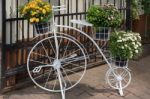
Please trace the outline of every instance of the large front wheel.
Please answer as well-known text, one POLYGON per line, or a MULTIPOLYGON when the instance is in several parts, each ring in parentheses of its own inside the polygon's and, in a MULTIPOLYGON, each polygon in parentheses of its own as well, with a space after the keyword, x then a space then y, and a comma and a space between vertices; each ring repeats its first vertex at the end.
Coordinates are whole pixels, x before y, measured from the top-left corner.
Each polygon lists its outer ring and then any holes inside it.
POLYGON ((57 57, 57 53, 56 49, 55 38, 54 36, 48 37, 42 40, 35 44, 29 53, 27 61, 27 69, 30 77, 35 84, 39 87, 47 91, 54 92, 58 92, 62 91, 62 89, 60 86, 60 77, 62 83, 65 88, 64 90, 68 90, 77 85, 83 77, 85 73, 87 64, 87 58, 84 52, 84 50, 80 43, 76 41, 73 37, 61 35, 57 35, 57 36, 59 51, 58 56, 60 57, 57 57), (68 75, 70 74, 75 74, 73 75, 68 75))

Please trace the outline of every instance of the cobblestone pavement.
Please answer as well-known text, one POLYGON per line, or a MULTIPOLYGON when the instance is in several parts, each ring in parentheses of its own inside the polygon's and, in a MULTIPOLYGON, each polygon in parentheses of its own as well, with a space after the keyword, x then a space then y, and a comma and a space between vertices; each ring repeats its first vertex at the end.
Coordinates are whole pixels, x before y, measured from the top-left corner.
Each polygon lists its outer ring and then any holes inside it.
MULTIPOLYGON (((108 68, 108 66, 106 65, 101 66, 88 70, 82 81, 74 88, 66 92, 66 99, 150 99, 150 58, 150 54, 144 53, 144 54, 139 60, 135 60, 131 61, 130 60, 129 67, 131 70, 132 77, 132 81, 130 85, 124 90, 124 95, 122 98, 118 93, 118 91, 111 88, 109 86, 105 81, 105 75, 108 68)), ((32 86, 27 88, 11 92, 8 93, 0 96, 0 99, 61 99, 61 97, 60 93, 52 93, 46 92, 40 89, 35 87, 36 86, 32 86)), ((145 50, 148 52, 149 52, 149 50, 145 50)))

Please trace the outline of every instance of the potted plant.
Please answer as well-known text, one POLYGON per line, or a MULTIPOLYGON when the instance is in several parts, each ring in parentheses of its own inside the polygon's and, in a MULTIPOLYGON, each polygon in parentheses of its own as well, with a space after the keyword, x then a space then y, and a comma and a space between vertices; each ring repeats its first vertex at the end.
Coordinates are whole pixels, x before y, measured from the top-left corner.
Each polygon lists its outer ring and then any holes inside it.
POLYGON ((109 33, 111 32, 111 28, 119 27, 121 23, 121 21, 122 21, 120 12, 118 11, 116 7, 110 4, 107 4, 103 6, 94 5, 89 8, 87 12, 87 21, 93 24, 94 25, 94 29, 96 33, 96 38, 101 39, 109 39, 109 33))
POLYGON ((30 0, 29 2, 24 5, 20 7, 19 11, 21 16, 22 17, 29 20, 29 22, 35 26, 37 33, 45 33, 49 31, 49 24, 48 22, 52 16, 52 6, 47 2, 45 2, 41 0, 30 0))
POLYGON ((122 66, 120 67, 126 66, 128 60, 131 59, 132 59, 138 56, 142 51, 141 38, 139 34, 140 33, 136 33, 129 31, 130 32, 120 31, 115 31, 117 32, 113 32, 110 37, 109 45, 109 49, 114 60, 115 60, 115 64, 118 66, 122 66))

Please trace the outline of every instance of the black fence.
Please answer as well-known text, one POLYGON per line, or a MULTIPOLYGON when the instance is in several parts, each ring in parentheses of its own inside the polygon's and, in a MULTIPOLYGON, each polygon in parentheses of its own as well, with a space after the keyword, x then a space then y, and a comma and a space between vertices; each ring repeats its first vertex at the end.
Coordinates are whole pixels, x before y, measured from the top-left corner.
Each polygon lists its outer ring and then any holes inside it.
MULTIPOLYGON (((39 40, 45 37, 45 36, 38 37, 35 41, 31 40, 36 36, 34 33, 34 29, 32 25, 30 25, 28 21, 24 19, 19 17, 18 9, 20 5, 24 3, 30 1, 28 0, 2 0, 2 49, 1 74, 1 89, 9 89, 16 88, 20 87, 24 85, 28 82, 30 81, 27 72, 26 68, 26 64, 28 53, 33 45, 34 44, 39 40)), ((56 5, 61 5, 63 2, 67 7, 67 11, 65 12, 58 12, 55 16, 55 18, 58 24, 66 25, 70 25, 72 26, 74 25, 69 22, 71 18, 72 19, 86 19, 86 12, 89 7, 94 4, 99 4, 101 5, 105 3, 112 3, 118 7, 120 11, 123 15, 124 22, 123 23, 123 28, 127 30, 131 28, 131 23, 130 10, 131 6, 130 4, 130 0, 46 0, 49 2, 56 5), (54 2, 51 1, 56 1, 54 2)), ((84 45, 88 45, 86 46, 87 51, 91 53, 95 53, 95 56, 93 56, 91 61, 89 61, 89 68, 93 67, 100 64, 104 63, 101 57, 101 60, 97 62, 96 52, 94 47, 92 47, 93 45, 85 38, 80 37, 80 38, 84 45), (91 45, 90 48, 88 46, 91 45)), ((59 29, 59 31, 63 31, 77 38, 79 38, 79 37, 78 33, 74 33, 73 31, 69 30, 69 32, 66 32, 65 29, 59 29)), ((84 30, 85 31, 90 35, 91 35, 91 30, 87 27, 85 27, 84 30)), ((104 42, 98 41, 97 42, 98 46, 102 46, 104 42)))

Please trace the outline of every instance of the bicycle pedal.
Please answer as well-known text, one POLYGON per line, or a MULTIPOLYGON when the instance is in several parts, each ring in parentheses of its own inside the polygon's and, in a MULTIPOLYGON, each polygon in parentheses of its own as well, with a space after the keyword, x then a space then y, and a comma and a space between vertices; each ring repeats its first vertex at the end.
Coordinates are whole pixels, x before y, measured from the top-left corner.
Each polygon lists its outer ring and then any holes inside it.
POLYGON ((41 71, 41 67, 36 67, 33 69, 33 73, 39 73, 41 71))

